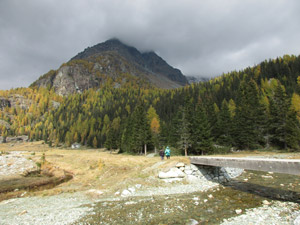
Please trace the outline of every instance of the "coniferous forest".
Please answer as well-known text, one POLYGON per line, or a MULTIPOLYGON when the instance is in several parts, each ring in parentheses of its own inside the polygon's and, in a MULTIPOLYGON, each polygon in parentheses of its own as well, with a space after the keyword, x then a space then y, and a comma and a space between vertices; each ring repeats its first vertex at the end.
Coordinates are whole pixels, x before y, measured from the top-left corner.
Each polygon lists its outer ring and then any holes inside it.
POLYGON ((300 135, 300 56, 286 55, 279 58, 265 61, 256 66, 222 75, 207 82, 196 83, 180 88, 170 90, 151 88, 139 88, 135 81, 125 87, 115 88, 113 80, 99 88, 88 89, 82 93, 75 94, 64 97, 58 95, 50 88, 20 88, 7 91, 0 91, 1 99, 7 98, 12 99, 15 104, 3 106, 0 112, 0 128, 1 136, 28 135, 30 140, 43 140, 51 146, 70 145, 75 142, 92 147, 104 147, 108 149, 116 149, 133 154, 142 154, 148 151, 154 151, 168 145, 176 152, 184 155, 224 153, 228 152, 232 149, 239 150, 251 150, 267 148, 282 149, 290 151, 299 151, 300 135))

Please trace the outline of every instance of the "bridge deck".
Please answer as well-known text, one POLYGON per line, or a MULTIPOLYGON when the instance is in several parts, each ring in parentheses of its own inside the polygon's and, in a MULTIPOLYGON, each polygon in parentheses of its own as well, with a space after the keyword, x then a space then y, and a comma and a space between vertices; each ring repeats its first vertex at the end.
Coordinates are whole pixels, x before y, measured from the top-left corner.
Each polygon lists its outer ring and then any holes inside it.
POLYGON ((240 168, 244 169, 261 171, 281 173, 297 175, 300 175, 300 160, 282 159, 275 159, 255 158, 251 158, 217 157, 209 157, 203 156, 205 157, 190 157, 191 164, 202 165, 208 165, 212 166, 225 167, 240 168))

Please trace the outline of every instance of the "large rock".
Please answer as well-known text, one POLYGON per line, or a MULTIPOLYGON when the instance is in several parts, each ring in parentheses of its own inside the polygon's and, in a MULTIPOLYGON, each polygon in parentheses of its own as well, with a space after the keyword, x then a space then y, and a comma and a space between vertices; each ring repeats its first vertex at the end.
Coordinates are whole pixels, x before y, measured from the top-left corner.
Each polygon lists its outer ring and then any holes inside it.
POLYGON ((10 107, 15 107, 13 108, 19 107, 23 109, 29 109, 29 108, 33 102, 31 99, 28 99, 21 95, 17 94, 14 94, 10 96, 9 95, 8 99, 10 103, 10 107))
POLYGON ((130 196, 132 193, 129 191, 125 189, 125 190, 122 191, 121 196, 124 197, 130 196))
POLYGON ((298 215, 296 219, 295 219, 293 224, 296 225, 300 225, 300 215, 298 215))
POLYGON ((187 178, 187 182, 188 181, 191 183, 198 183, 199 182, 199 178, 198 178, 195 176, 191 175, 187 175, 186 180, 187 178))
POLYGON ((184 163, 180 162, 176 164, 176 167, 180 168, 178 167, 184 167, 186 165, 184 163))
POLYGON ((0 126, 4 126, 8 131, 10 128, 10 124, 7 122, 3 120, 0 120, 0 126))
POLYGON ((193 171, 194 170, 187 169, 186 168, 184 172, 188 175, 192 175, 193 171))
POLYGON ((158 177, 162 179, 175 178, 181 178, 185 177, 185 173, 183 173, 180 169, 176 168, 172 168, 167 172, 160 172, 158 176, 158 177))
POLYGON ((1 97, 0 98, 0 109, 4 109, 6 107, 10 107, 11 105, 9 100, 5 98, 1 97))

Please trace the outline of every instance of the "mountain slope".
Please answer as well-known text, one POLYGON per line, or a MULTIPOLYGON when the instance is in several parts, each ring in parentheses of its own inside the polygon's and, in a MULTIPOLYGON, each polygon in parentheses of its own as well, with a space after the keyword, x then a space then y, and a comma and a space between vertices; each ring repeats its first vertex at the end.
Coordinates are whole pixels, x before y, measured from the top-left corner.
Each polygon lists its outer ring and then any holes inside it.
POLYGON ((120 87, 132 82, 141 87, 176 88, 188 84, 186 77, 182 74, 180 70, 174 68, 167 64, 163 59, 153 52, 141 53, 135 48, 126 45, 116 39, 112 39, 105 42, 86 49, 75 56, 67 63, 62 65, 58 70, 49 72, 41 77, 30 86, 45 87, 49 86, 53 87, 56 92, 61 95, 67 95, 72 93, 81 92, 89 88, 98 87, 105 84, 110 83, 116 87, 120 87))

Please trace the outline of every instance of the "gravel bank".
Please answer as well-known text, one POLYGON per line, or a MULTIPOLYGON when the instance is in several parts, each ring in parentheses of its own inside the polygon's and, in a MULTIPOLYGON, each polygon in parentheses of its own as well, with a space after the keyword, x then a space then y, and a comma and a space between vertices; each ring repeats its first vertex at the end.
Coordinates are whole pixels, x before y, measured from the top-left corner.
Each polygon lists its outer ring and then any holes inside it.
POLYGON ((30 160, 28 160, 23 154, 27 152, 16 151, 12 151, 14 152, 10 152, 7 154, 0 155, 0 178, 4 178, 8 176, 22 174, 27 171, 28 172, 37 170, 37 167, 34 161, 30 160))
POLYGON ((236 217, 230 218, 223 221, 222 225, 247 225, 251 224, 260 225, 272 224, 281 225, 300 225, 300 213, 299 204, 288 202, 272 201, 272 205, 264 205, 261 207, 251 209, 247 209, 245 213, 236 217))
POLYGON ((201 182, 188 184, 176 183, 171 183, 166 187, 161 187, 151 188, 138 185, 127 189, 129 195, 121 196, 121 191, 118 195, 111 198, 103 199, 99 196, 93 199, 87 197, 86 193, 81 192, 70 194, 72 193, 66 193, 54 196, 36 197, 32 197, 12 199, 6 201, 0 202, 0 225, 28 225, 71 224, 76 222, 76 221, 85 216, 93 213, 93 203, 101 201, 119 201, 127 197, 165 195, 185 193, 189 193, 199 191, 204 191, 219 185, 217 183, 209 181, 203 179, 201 182))
POLYGON ((134 186, 122 191, 123 192, 116 193, 117 195, 120 194, 124 197, 141 196, 148 196, 163 195, 180 194, 196 192, 209 190, 210 189, 219 186, 219 184, 215 182, 209 181, 204 178, 200 179, 198 179, 198 180, 191 183, 183 184, 180 181, 175 183, 171 183, 166 186, 162 187, 139 187, 139 185, 134 186), (126 194, 121 194, 124 193, 126 194))
POLYGON ((73 223, 80 218, 88 214, 92 213, 93 208, 85 206, 83 205, 92 203, 93 202, 82 194, 78 193, 72 194, 62 194, 54 196, 38 197, 29 197, 25 198, 11 199, 6 201, 0 202, 0 225, 43 225, 55 224, 60 225, 73 223))

